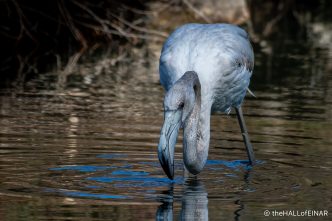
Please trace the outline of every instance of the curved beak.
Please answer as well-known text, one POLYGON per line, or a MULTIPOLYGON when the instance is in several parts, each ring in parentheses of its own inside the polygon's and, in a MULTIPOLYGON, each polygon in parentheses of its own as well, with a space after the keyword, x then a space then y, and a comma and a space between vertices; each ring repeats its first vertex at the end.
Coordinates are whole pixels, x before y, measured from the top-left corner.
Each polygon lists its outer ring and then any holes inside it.
POLYGON ((170 111, 166 111, 164 115, 164 122, 163 126, 161 130, 160 139, 158 147, 158 157, 161 165, 163 169, 167 176, 171 179, 173 179, 174 175, 174 150, 177 139, 178 134, 181 124, 182 110, 174 110, 170 111))

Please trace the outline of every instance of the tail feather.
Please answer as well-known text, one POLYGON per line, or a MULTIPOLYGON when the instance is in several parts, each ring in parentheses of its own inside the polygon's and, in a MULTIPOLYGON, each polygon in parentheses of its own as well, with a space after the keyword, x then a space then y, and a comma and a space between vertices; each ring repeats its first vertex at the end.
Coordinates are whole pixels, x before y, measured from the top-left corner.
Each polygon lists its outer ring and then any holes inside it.
POLYGON ((255 94, 248 88, 247 89, 247 90, 249 93, 251 95, 256 98, 257 98, 255 94))

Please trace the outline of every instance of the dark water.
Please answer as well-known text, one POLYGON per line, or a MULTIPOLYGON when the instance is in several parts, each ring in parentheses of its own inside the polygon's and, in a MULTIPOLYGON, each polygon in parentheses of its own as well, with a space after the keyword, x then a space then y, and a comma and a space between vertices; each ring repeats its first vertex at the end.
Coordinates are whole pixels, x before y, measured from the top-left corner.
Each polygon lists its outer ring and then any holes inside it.
POLYGON ((122 60, 104 69, 102 65, 107 59, 82 66, 76 75, 69 76, 66 84, 59 86, 54 73, 46 74, 28 82, 24 88, 2 90, 0 96, 1 101, 0 137, 0 220, 172 220, 248 220, 294 220, 331 219, 332 212, 332 47, 329 41, 290 40, 263 42, 255 45, 256 64, 251 87, 257 98, 248 95, 244 104, 245 117, 258 162, 253 168, 248 166, 246 155, 237 121, 234 115, 216 115, 212 116, 209 160, 204 170, 197 178, 184 179, 182 175, 181 152, 181 138, 176 152, 176 177, 174 181, 167 179, 159 165, 156 151, 163 114, 162 110, 163 88, 158 84, 157 61, 149 56, 140 61, 122 60), (330 212, 328 217, 278 217, 266 218, 264 210, 275 211, 290 210, 294 211, 319 210, 330 212))

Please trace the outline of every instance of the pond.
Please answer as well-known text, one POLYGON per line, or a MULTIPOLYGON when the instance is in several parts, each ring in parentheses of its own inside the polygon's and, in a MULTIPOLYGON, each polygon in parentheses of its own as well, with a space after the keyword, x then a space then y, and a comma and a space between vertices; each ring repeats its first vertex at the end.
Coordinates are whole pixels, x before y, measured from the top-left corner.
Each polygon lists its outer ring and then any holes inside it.
MULTIPOLYGON (((79 67, 77 75, 68 76, 65 86, 61 87, 54 73, 45 74, 31 80, 23 87, 1 90, 0 95, 0 216, 4 220, 174 220, 262 220, 266 220, 268 214, 272 219, 313 220, 310 216, 287 217, 286 211, 298 213, 314 211, 332 212, 332 49, 321 43, 289 38, 282 42, 278 39, 255 44, 255 67, 250 88, 257 98, 248 94, 243 107, 247 124, 257 159, 257 165, 251 167, 247 165, 247 157, 234 111, 229 115, 216 114, 211 117, 211 137, 209 159, 203 172, 196 178, 183 179, 181 136, 178 142, 175 155, 176 163, 175 179, 171 181, 164 174, 157 159, 157 146, 163 118, 162 104, 164 92, 158 81, 157 66, 157 56, 144 56, 140 60, 122 59, 105 68, 100 68, 102 62, 107 61, 107 57, 79 67), (283 211, 282 217, 272 217, 283 211)), ((315 218, 328 220, 327 216, 315 218)), ((136 53, 140 53, 140 49, 135 47, 136 53)))

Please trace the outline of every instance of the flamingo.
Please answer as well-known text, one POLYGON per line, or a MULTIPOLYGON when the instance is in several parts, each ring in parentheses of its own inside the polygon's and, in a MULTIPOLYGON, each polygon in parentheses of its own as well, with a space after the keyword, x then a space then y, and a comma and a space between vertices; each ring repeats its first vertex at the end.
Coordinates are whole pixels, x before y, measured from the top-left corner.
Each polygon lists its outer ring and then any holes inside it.
POLYGON ((248 88, 254 65, 254 54, 247 32, 237 26, 229 24, 185 24, 174 31, 167 39, 164 44, 161 52, 159 69, 160 81, 166 92, 164 99, 164 122, 161 129, 158 150, 158 158, 165 173, 170 179, 174 179, 174 150, 179 130, 183 127, 183 158, 185 170, 194 175, 200 173, 203 169, 208 157, 210 137, 210 121, 211 113, 218 111, 228 113, 234 108, 236 112, 250 164, 255 164, 255 157, 245 123, 241 106, 247 91, 252 93, 248 88))

